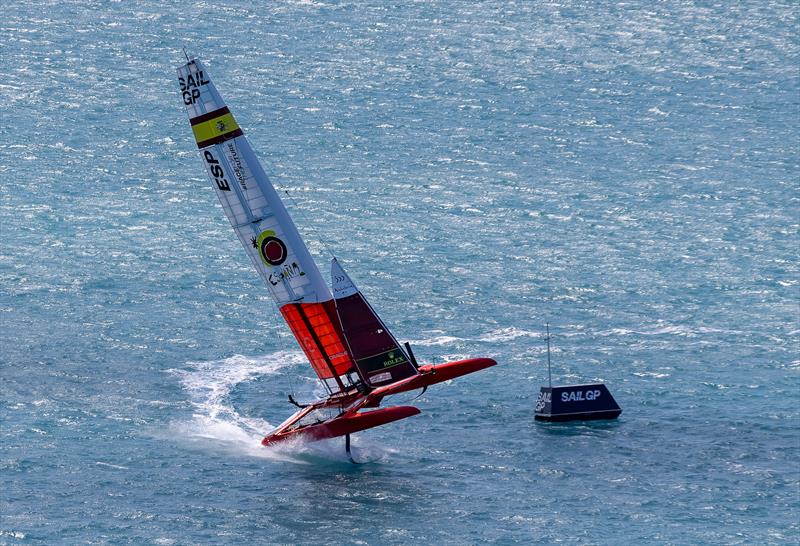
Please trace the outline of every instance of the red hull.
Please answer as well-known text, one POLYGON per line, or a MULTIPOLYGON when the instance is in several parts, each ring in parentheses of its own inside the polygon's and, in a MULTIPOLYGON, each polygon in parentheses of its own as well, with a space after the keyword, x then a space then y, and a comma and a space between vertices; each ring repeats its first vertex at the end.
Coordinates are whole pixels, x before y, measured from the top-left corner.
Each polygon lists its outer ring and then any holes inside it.
POLYGON ((346 435, 389 423, 421 413, 418 408, 410 406, 398 406, 338 417, 320 424, 308 426, 270 435, 262 440, 262 445, 266 446, 300 437, 308 441, 316 441, 346 435))
POLYGON ((419 367, 419 374, 375 389, 365 395, 354 392, 328 398, 306 407, 291 417, 268 436, 262 440, 262 445, 271 445, 294 438, 302 438, 308 441, 315 441, 349 434, 400 420, 420 413, 420 409, 410 406, 399 406, 361 412, 365 408, 377 407, 386 396, 423 388, 496 365, 494 360, 485 357, 452 362, 436 366, 426 365, 419 367), (336 417, 322 422, 305 425, 300 425, 301 421, 318 409, 340 407, 342 412, 336 417))
POLYGON ((424 365, 419 367, 420 374, 409 379, 407 383, 401 381, 375 390, 369 396, 386 396, 421 388, 446 381, 496 365, 496 361, 488 358, 477 358, 451 362, 439 365, 424 365))

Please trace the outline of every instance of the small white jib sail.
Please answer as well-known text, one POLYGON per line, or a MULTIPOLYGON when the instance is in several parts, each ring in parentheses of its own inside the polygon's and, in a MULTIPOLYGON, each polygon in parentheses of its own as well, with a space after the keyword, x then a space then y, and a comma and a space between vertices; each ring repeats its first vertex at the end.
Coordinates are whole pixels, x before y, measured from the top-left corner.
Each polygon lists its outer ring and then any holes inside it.
POLYGON ((287 211, 250 146, 241 128, 217 91, 206 69, 196 58, 177 69, 181 93, 200 154, 213 187, 234 230, 316 373, 332 395, 358 387, 389 383, 419 373, 349 278, 334 260, 333 274, 346 280, 353 287, 334 298, 287 211))

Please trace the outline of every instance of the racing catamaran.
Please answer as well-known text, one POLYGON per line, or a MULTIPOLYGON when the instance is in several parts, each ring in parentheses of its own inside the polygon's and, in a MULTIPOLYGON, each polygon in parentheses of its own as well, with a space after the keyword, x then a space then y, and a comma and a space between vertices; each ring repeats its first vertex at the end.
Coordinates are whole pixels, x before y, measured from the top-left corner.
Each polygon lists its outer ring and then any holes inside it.
POLYGON ((332 292, 324 279, 286 209, 237 123, 198 59, 188 60, 177 71, 181 94, 202 161, 227 217, 293 334, 328 393, 326 398, 304 405, 288 397, 300 409, 264 438, 261 444, 270 445, 296 437, 313 441, 345 435, 349 454, 349 434, 416 415, 421 411, 413 406, 378 407, 386 396, 419 389, 495 365, 496 361, 486 358, 467 359, 434 366, 417 364, 409 345, 401 346, 336 259, 331 262, 332 292))

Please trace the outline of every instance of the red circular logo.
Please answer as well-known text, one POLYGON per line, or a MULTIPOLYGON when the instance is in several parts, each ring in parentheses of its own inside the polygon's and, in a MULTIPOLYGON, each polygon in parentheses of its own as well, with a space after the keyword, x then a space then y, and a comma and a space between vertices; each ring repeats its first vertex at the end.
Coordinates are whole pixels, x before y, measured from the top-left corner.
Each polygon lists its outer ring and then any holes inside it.
POLYGON ((279 266, 286 260, 288 253, 286 246, 280 239, 272 236, 267 236, 260 242, 260 251, 263 258, 269 265, 275 266, 279 266))

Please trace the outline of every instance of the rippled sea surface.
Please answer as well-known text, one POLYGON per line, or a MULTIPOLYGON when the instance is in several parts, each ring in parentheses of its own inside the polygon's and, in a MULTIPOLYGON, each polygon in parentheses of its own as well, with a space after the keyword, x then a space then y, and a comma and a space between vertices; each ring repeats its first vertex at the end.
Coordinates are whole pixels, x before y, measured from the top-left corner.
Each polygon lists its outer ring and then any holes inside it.
POLYGON ((800 539, 800 236, 800 9, 796 2, 644 2, 267 2, 24 2, 4 1, 0 38, 0 252, 0 544, 287 544, 531 544, 796 544, 800 539), (435 362, 490 355, 499 366, 431 389, 414 402, 423 414, 355 437, 354 451, 367 465, 350 465, 339 441, 266 451, 258 440, 293 411, 286 396, 308 401, 322 392, 222 214, 195 149, 174 75, 184 48, 202 58, 277 186, 288 191, 287 205, 323 269, 333 251, 400 339, 410 340, 420 361, 435 362), (555 382, 605 381, 625 411, 618 421, 551 425, 533 423, 533 404, 545 377, 544 322, 551 323, 555 382))

